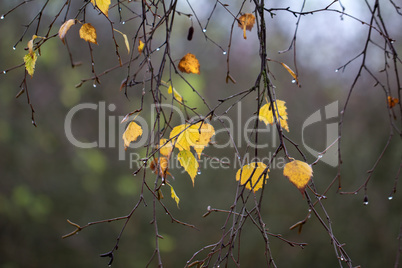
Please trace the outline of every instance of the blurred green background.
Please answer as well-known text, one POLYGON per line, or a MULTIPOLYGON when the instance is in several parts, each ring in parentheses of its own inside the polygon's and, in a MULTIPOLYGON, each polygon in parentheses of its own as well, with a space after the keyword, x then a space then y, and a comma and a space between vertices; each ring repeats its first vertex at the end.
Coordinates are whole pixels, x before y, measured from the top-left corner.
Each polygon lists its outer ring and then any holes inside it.
MULTIPOLYGON (((95 225, 66 240, 60 238, 74 229, 66 220, 84 225, 88 222, 127 215, 140 198, 142 175, 132 176, 133 168, 129 160, 130 152, 145 157, 146 147, 127 150, 124 161, 119 159, 122 148, 119 132, 119 117, 139 108, 142 91, 141 85, 128 90, 129 99, 118 89, 127 72, 125 67, 101 78, 101 84, 95 87, 89 82, 78 88, 74 86, 91 75, 90 58, 87 44, 78 38, 78 25, 68 33, 68 41, 75 61, 83 61, 81 66, 72 69, 66 48, 57 37, 43 44, 33 78, 27 78, 30 99, 35 109, 36 128, 31 125, 31 113, 25 94, 16 99, 24 74, 22 67, 0 75, 0 266, 8 268, 21 267, 105 267, 108 261, 97 256, 112 249, 124 221, 95 225), (72 132, 79 141, 99 142, 99 128, 105 123, 107 131, 104 148, 81 149, 72 145, 66 137, 64 125, 67 114, 76 105, 85 103, 105 105, 104 122, 99 122, 100 110, 81 110, 72 120, 72 132)), ((288 108, 290 132, 287 136, 300 145, 303 121, 316 111, 335 101, 342 107, 362 59, 352 62, 343 73, 334 71, 362 51, 368 27, 337 13, 323 12, 301 18, 297 43, 297 59, 301 89, 291 82, 292 78, 281 65, 271 62, 270 67, 278 99, 285 100, 288 108)), ((355 264, 364 267, 393 267, 397 253, 402 207, 400 187, 392 200, 388 200, 401 160, 401 138, 396 134, 375 171, 368 186, 369 205, 363 206, 363 192, 356 195, 338 195, 334 186, 323 202, 332 221, 333 231, 355 264)), ((219 149, 211 145, 203 151, 208 155, 231 160, 229 168, 203 167, 193 187, 189 176, 180 168, 170 169, 175 178, 172 184, 180 199, 180 210, 170 198, 169 188, 164 188, 165 204, 177 219, 195 225, 199 231, 173 223, 161 208, 157 208, 162 259, 165 267, 182 267, 199 248, 219 241, 226 214, 213 213, 202 219, 207 207, 227 209, 233 204, 236 188, 235 173, 239 167, 232 147, 219 149)), ((242 30, 235 25, 230 55, 231 75, 238 81, 235 85, 225 83, 227 57, 219 47, 206 40, 196 20, 177 15, 172 40, 172 58, 177 61, 188 52, 195 54, 201 63, 201 75, 184 75, 213 107, 221 99, 251 87, 259 70, 257 29, 247 32, 247 41, 242 38, 242 30), (193 41, 186 41, 187 31, 193 22, 195 29, 193 41)), ((270 232, 280 234, 290 240, 309 243, 304 249, 293 247, 275 238, 270 240, 273 257, 279 267, 334 267, 338 265, 328 234, 314 216, 305 225, 301 234, 288 228, 306 216, 308 207, 298 190, 284 178, 279 165, 271 169, 264 195, 263 217, 270 232)), ((353 93, 345 118, 342 142, 342 191, 353 191, 363 183, 387 141, 390 125, 384 93, 365 72, 353 93)), ((154 227, 149 223, 152 219, 152 196, 145 190, 146 207, 141 204, 128 224, 115 255, 114 267, 144 267, 154 251, 154 227)), ((12 49, 23 33, 26 25, 38 12, 45 1, 31 1, 0 20, 0 72, 22 63, 24 48, 34 32, 33 27, 29 29, 22 42, 12 49)), ((269 58, 285 63, 294 69, 293 52, 277 54, 290 46, 297 19, 290 13, 278 11, 273 18, 267 16, 269 58)), ((91 8, 87 8, 87 18, 98 30, 98 46, 94 46, 95 69, 99 73, 118 64, 110 31, 110 23, 91 8)), ((243 267, 259 267, 265 264, 263 240, 258 230, 248 221, 242 234, 241 263, 243 267)), ((256 111, 255 94, 245 99, 227 114, 233 119, 234 138, 239 142, 240 154, 253 153, 246 145, 243 133, 245 123, 256 111)), ((206 28, 208 36, 225 50, 228 46, 232 17, 219 5, 206 28)), ((390 35, 396 42, 397 51, 402 52, 401 18, 387 2, 382 9, 390 35)), ((314 180, 319 192, 323 191, 335 177, 338 169, 319 162, 314 168, 314 180)), ((319 122, 305 130, 306 142, 318 151, 325 150, 325 122, 319 122)), ((174 85, 191 107, 198 106, 197 112, 204 114, 208 111, 201 101, 183 81, 176 79, 174 85)), ((43 17, 38 35, 44 34, 63 1, 50 1, 43 17)), ((214 1, 191 2, 203 26, 213 8, 214 1)), ((383 53, 372 45, 368 65, 377 74, 383 67, 383 53)), ((369 19, 363 1, 345 3, 346 11, 364 20, 369 19)), ((147 91, 141 116, 151 126, 151 111, 152 95, 147 91)), ((138 19, 114 27, 132 37, 139 24, 138 19)), ((260 141, 269 143, 259 154, 270 156, 276 148, 270 133, 260 141)), ((298 11, 301 6, 290 1, 269 1, 269 7, 288 7, 298 11)), ((16 1, 4 1, 0 1, 0 14, 4 14, 16 5, 16 1)), ((123 60, 129 60, 121 36, 116 35, 123 60)), ((318 1, 307 1, 306 10, 326 6, 318 1)), ((220 144, 227 142, 228 136, 222 132, 216 135, 215 143, 220 144)), ((179 11, 191 13, 190 9, 185 2, 179 4, 179 11)), ((229 9, 236 14, 240 2, 230 3, 229 9)), ((118 16, 115 7, 110 13, 111 20, 118 22, 118 16)), ((253 12, 252 3, 245 3, 244 12, 253 12)), ((140 12, 140 2, 133 2, 129 6, 140 12)), ((163 43, 162 36, 153 41, 155 48, 163 43)), ((316 160, 301 147, 311 164, 316 160)), ((51 33, 55 33, 62 22, 58 19, 51 33)), ((147 171, 147 179, 151 185, 154 175, 147 171)), ((218 114, 227 109, 232 102, 217 110, 218 114)), ((298 158, 297 152, 289 145, 290 153, 298 158)), ((223 128, 216 122, 211 122, 217 130, 223 128)), ((400 114, 395 122, 400 129, 400 114)), ((83 3, 78 1, 71 6, 78 7, 83 3)), ((154 65, 159 62, 156 52, 154 65)))

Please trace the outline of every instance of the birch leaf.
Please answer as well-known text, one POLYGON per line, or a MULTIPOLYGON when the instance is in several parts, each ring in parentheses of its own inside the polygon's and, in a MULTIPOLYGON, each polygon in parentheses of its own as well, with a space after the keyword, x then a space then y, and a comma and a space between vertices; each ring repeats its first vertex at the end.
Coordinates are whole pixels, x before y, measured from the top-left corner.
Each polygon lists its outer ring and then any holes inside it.
POLYGON ((71 27, 71 26, 76 24, 76 20, 74 19, 70 19, 65 22, 64 22, 60 28, 58 33, 59 37, 63 43, 64 45, 65 43, 64 39, 68 31, 71 27))
POLYGON ((200 65, 198 59, 193 54, 189 53, 187 53, 180 61, 178 67, 178 68, 181 72, 188 73, 200 74, 200 65))
POLYGON ((108 12, 110 4, 111 4, 111 0, 91 0, 91 4, 92 2, 93 6, 95 6, 99 8, 99 10, 107 16, 108 16, 108 12))
POLYGON ((192 131, 194 131, 195 130, 198 135, 198 136, 194 143, 192 144, 191 144, 197 153, 198 159, 200 159, 201 155, 201 154, 204 149, 209 143, 211 138, 215 135, 215 131, 212 125, 205 123, 199 122, 191 127, 192 131))
POLYGON ((86 23, 82 25, 79 31, 80 38, 84 39, 85 41, 97 44, 96 38, 97 38, 96 30, 90 23, 86 23))
POLYGON ((165 138, 161 139, 160 140, 160 145, 159 143, 160 153, 164 156, 165 156, 169 158, 173 149, 173 146, 171 142, 167 142, 167 139, 163 139, 165 138))
POLYGON ((142 135, 143 131, 141 127, 133 121, 128 125, 128 126, 123 134, 122 138, 123 138, 125 150, 128 148, 131 142, 136 140, 138 137, 142 135))
POLYGON ((192 180, 194 187, 194 179, 197 174, 199 166, 199 165, 196 159, 192 153, 190 151, 186 150, 181 150, 178 155, 178 159, 181 165, 182 166, 183 166, 186 171, 190 176, 192 180))
POLYGON ((33 76, 36 62, 37 58, 37 57, 36 53, 29 53, 25 55, 24 58, 25 67, 28 73, 31 77, 33 76))
POLYGON ((313 171, 310 165, 302 161, 296 160, 293 161, 288 163, 287 163, 284 168, 283 173, 289 180, 289 181, 297 187, 303 195, 306 187, 312 177, 313 171))
POLYGON ((173 186, 171 186, 171 185, 167 183, 171 188, 171 198, 174 199, 175 203, 176 202, 178 209, 179 207, 179 203, 180 199, 175 192, 173 186))
MULTIPOLYGON (((236 181, 240 181, 240 185, 245 185, 246 188, 255 192, 262 188, 264 182, 268 178, 268 174, 263 174, 263 173, 267 167, 264 163, 260 162, 253 162, 253 163, 246 165, 245 165, 237 171, 236 176, 236 181)), ((269 169, 266 171, 269 172, 269 169)))
POLYGON ((139 41, 138 50, 139 54, 141 54, 143 50, 145 45, 144 42, 143 43, 140 39, 139 41))
MULTIPOLYGON (((259 120, 263 121, 266 125, 271 124, 271 125, 275 123, 274 120, 273 112, 271 108, 271 104, 267 103, 260 108, 259 115, 259 120)), ((281 127, 289 132, 289 127, 287 122, 288 118, 288 116, 286 110, 285 101, 280 100, 276 100, 276 105, 274 102, 274 106, 278 105, 278 108, 279 116, 281 127)), ((277 117, 278 117, 278 113, 276 113, 276 107, 275 107, 274 108, 274 112, 275 112, 277 117)))
POLYGON ((251 31, 255 23, 255 17, 254 15, 250 13, 245 13, 247 14, 243 14, 238 20, 238 26, 243 29, 243 38, 246 39, 247 39, 246 32, 246 30, 251 31))

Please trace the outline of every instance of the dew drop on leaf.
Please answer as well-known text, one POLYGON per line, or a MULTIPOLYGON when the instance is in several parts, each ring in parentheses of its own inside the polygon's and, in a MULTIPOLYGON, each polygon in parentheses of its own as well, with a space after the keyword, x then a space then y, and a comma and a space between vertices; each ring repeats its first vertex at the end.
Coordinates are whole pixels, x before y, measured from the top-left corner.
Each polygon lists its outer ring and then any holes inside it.
POLYGON ((204 33, 208 30, 204 28, 202 31, 203 31, 204 33))

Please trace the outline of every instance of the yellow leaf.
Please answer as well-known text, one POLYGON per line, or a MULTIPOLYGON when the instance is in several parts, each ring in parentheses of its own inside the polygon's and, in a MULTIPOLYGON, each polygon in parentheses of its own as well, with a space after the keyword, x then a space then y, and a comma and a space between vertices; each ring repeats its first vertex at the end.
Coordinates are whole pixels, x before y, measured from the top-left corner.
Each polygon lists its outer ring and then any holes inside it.
POLYGON ((90 23, 86 23, 82 25, 79 31, 80 38, 84 39, 84 40, 92 43, 97 44, 96 38, 97 38, 96 30, 90 23))
POLYGON ((142 135, 143 131, 141 127, 133 121, 128 125, 128 126, 123 134, 122 138, 123 138, 125 150, 127 149, 131 142, 136 140, 138 137, 142 135))
POLYGON ((247 189, 252 190, 255 192, 262 188, 264 181, 268 178, 268 174, 269 170, 265 164, 261 162, 253 162, 253 163, 246 165, 245 165, 240 169, 237 171, 236 176, 236 181, 240 181, 240 185, 245 185, 247 189), (267 172, 268 173, 264 174, 263 173, 267 168, 267 172))
POLYGON ((170 85, 168 89, 168 93, 171 94, 173 93, 176 100, 179 100, 177 101, 182 102, 182 96, 170 85))
POLYGON ((250 13, 245 13, 247 14, 243 14, 238 20, 238 26, 243 29, 243 35, 244 39, 247 39, 246 32, 246 30, 251 31, 255 23, 255 17, 254 15, 250 13))
MULTIPOLYGON (((289 132, 288 122, 287 124, 288 116, 286 110, 285 101, 280 100, 276 100, 276 105, 275 102, 274 104, 275 108, 274 111, 278 120, 280 120, 281 127, 289 132), (279 113, 279 119, 278 118, 278 113, 276 113, 276 106, 277 104, 279 113)), ((275 123, 274 120, 273 112, 271 108, 271 104, 267 103, 260 108, 259 115, 259 120, 263 121, 266 125, 271 124, 271 125, 275 123)))
POLYGON ((65 22, 64 22, 60 28, 58 33, 59 37, 63 43, 64 45, 65 43, 64 39, 68 31, 71 27, 71 26, 76 24, 76 20, 74 19, 70 19, 65 22))
POLYGON ((304 191, 306 186, 310 180, 312 176, 313 172, 311 166, 304 162, 298 160, 294 160, 294 161, 287 163, 284 168, 283 174, 288 178, 290 182, 296 186, 301 192, 304 196, 304 191))
POLYGON ((399 99, 398 98, 394 98, 390 96, 387 97, 388 102, 388 106, 391 108, 395 106, 395 105, 399 103, 399 99))
POLYGON ((178 69, 182 72, 189 73, 200 74, 200 65, 198 59, 193 54, 189 53, 187 53, 180 61, 178 67, 178 69))
POLYGON ((198 134, 198 136, 194 143, 191 144, 197 153, 198 159, 200 159, 202 151, 209 143, 211 138, 215 135, 215 131, 212 125, 205 123, 200 122, 190 127, 192 132, 193 130, 197 131, 194 135, 198 134))
POLYGON ((180 163, 184 168, 190 176, 192 180, 194 187, 194 179, 197 174, 199 166, 199 165, 196 159, 192 153, 190 151, 186 150, 181 150, 178 155, 178 159, 180 163))
POLYGON ((174 127, 170 133, 170 137, 172 140, 173 145, 179 149, 180 151, 185 150, 189 151, 190 149, 190 144, 191 144, 198 138, 197 134, 187 131, 190 126, 189 124, 183 124, 178 126, 174 127))
POLYGON ((145 45, 144 42, 143 43, 140 39, 139 41, 138 50, 139 54, 141 54, 143 50, 145 45))
POLYGON ((300 86, 297 75, 296 75, 290 67, 284 63, 280 62, 283 67, 289 72, 296 82, 299 87, 300 87, 300 86))
POLYGON ((179 203, 180 199, 175 192, 173 187, 169 184, 168 184, 171 188, 171 198, 174 199, 175 203, 176 201, 177 207, 179 207, 179 203))
POLYGON ((111 0, 91 0, 91 2, 93 5, 98 7, 101 12, 108 16, 108 12, 110 4, 111 4, 111 0))
POLYGON ((161 139, 160 140, 160 145, 159 143, 160 153, 164 156, 165 156, 169 158, 171 153, 173 149, 173 146, 171 142, 167 142, 167 139, 163 139, 165 138, 161 139))
POLYGON ((37 57, 36 53, 29 53, 24 56, 25 67, 28 73, 31 77, 33 76, 36 62, 37 58, 37 57))

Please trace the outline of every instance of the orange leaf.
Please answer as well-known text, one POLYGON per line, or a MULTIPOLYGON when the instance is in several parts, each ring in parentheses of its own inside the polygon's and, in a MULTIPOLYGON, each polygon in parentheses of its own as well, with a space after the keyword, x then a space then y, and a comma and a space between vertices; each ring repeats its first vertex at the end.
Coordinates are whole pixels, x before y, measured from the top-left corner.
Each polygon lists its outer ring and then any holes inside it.
POLYGON ((122 137, 123 138, 125 150, 127 149, 131 142, 136 140, 138 137, 142 135, 143 131, 141 127, 133 121, 127 126, 127 127, 122 137))
POLYGON ((64 39, 67 33, 71 26, 76 24, 76 20, 74 19, 70 19, 65 22, 64 22, 60 28, 58 33, 59 37, 63 43, 64 45, 65 43, 64 39))
MULTIPOLYGON (((253 163, 246 165, 245 165, 240 169, 237 171, 236 176, 236 181, 240 180, 240 184, 246 186, 246 188, 255 192, 262 188, 264 181, 268 178, 268 174, 263 174, 267 167, 264 163, 260 162, 253 162, 253 163)), ((269 172, 269 169, 266 171, 269 172)))
POLYGON ((247 39, 246 32, 246 30, 251 31, 255 23, 255 17, 254 15, 250 13, 245 13, 247 14, 243 14, 238 20, 238 26, 243 29, 243 35, 244 39, 247 39))
POLYGON ((289 72, 294 79, 293 83, 295 81, 299 87, 300 87, 300 86, 297 75, 296 75, 290 67, 284 63, 280 62, 283 67, 289 72))
POLYGON ((166 177, 166 175, 170 175, 170 173, 168 171, 168 167, 169 163, 167 158, 165 157, 161 157, 159 158, 160 159, 156 158, 150 163, 150 168, 154 173, 159 175, 163 180, 163 182, 166 177))
POLYGON ((285 165, 283 173, 289 180, 289 181, 297 187, 304 196, 304 194, 305 188, 310 180, 312 176, 313 172, 311 166, 304 162, 297 160, 293 160, 295 161, 290 162, 285 165))
POLYGON ((90 23, 86 23, 82 25, 79 31, 80 38, 84 39, 85 41, 97 44, 96 38, 97 38, 96 30, 90 23))
POLYGON ((108 12, 110 4, 111 4, 111 0, 91 0, 91 2, 93 5, 98 7, 101 12, 108 16, 108 12))
POLYGON ((200 74, 200 65, 198 59, 193 54, 189 53, 187 53, 180 61, 178 67, 181 72, 189 73, 200 74))
POLYGON ((391 108, 395 106, 395 105, 399 103, 399 99, 398 98, 394 98, 390 96, 387 97, 388 102, 388 106, 391 108))

